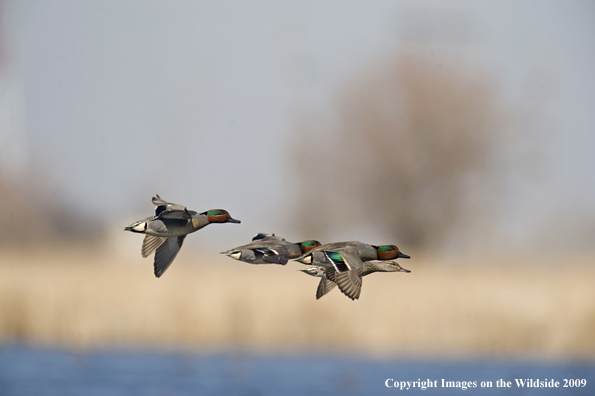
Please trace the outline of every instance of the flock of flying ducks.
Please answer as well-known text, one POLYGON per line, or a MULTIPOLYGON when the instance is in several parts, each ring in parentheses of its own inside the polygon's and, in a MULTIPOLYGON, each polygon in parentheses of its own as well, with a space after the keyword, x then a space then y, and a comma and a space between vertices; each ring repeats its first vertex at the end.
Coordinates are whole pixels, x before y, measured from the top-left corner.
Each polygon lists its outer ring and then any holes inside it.
MULTIPOLYGON (((258 233, 249 244, 231 249, 222 253, 234 259, 253 264, 276 264, 285 265, 290 258, 312 267, 300 271, 309 275, 321 278, 316 293, 316 299, 321 298, 336 286, 347 296, 353 300, 358 299, 361 293, 362 277, 375 272, 411 272, 401 267, 396 261, 397 257, 409 260, 410 256, 404 254, 394 245, 371 245, 356 241, 323 244, 314 240, 293 243, 273 234, 258 233)), ((151 200, 156 207, 154 215, 125 227, 126 231, 145 234, 141 252, 142 257, 147 257, 155 251, 154 272, 156 277, 160 277, 171 264, 177 255, 186 236, 212 223, 240 223, 240 221, 232 218, 226 210, 218 209, 198 213, 183 206, 165 201, 158 195, 151 200)))

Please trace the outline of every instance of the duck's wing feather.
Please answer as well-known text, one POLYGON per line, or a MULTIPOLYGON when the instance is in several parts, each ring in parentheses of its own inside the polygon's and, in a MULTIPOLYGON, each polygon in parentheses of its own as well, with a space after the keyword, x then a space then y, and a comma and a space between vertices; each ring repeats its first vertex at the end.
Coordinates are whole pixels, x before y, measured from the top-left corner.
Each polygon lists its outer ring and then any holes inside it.
POLYGON ((335 281, 340 290, 347 296, 353 300, 358 299, 360 295, 361 291, 362 281, 361 273, 355 270, 341 273, 335 273, 335 281))
POLYGON ((187 210, 185 206, 173 203, 168 202, 164 200, 157 194, 152 199, 152 203, 156 206, 155 211, 155 217, 162 218, 163 214, 167 212, 183 212, 176 215, 179 216, 185 216, 184 211, 189 217, 171 217, 174 218, 182 218, 186 219, 190 217, 187 210))
POLYGON ((330 280, 330 281, 335 282, 335 272, 336 272, 334 268, 326 268, 325 271, 325 277, 330 280))
POLYGON ((141 252, 142 257, 145 258, 151 254, 165 242, 167 238, 165 237, 161 237, 153 236, 145 234, 145 238, 144 238, 142 247, 141 252))
POLYGON ((353 300, 359 298, 361 292, 362 280, 362 273, 364 268, 364 264, 360 258, 357 249, 349 247, 350 248, 342 248, 330 253, 325 252, 329 260, 332 261, 336 271, 334 271, 332 279, 343 293, 353 300))
POLYGON ((236 250, 243 250, 248 249, 252 250, 258 248, 271 248, 276 249, 282 247, 284 247, 286 251, 287 249, 282 243, 285 239, 271 235, 273 236, 268 236, 264 238, 255 240, 247 244, 239 246, 221 253, 226 254, 229 252, 236 250))
POLYGON ((325 255, 327 260, 332 263, 334 267, 337 272, 345 272, 353 270, 359 268, 363 268, 363 263, 358 254, 357 249, 350 247, 344 247, 332 251, 328 250, 323 251, 324 255, 325 255))
POLYGON ((251 249, 257 254, 262 254, 262 260, 267 263, 284 265, 288 263, 289 257, 289 253, 286 247, 282 245, 275 244, 268 247, 259 247, 251 249))
POLYGON ((330 280, 325 276, 322 276, 316 292, 316 299, 320 299, 321 297, 325 295, 333 289, 336 285, 336 283, 330 280))
POLYGON ((324 244, 316 247, 301 255, 294 260, 299 261, 305 257, 316 252, 333 251, 338 251, 344 249, 355 249, 356 251, 359 242, 355 241, 351 241, 347 242, 337 242, 324 244))
POLYGON ((245 252, 240 256, 240 260, 254 264, 275 264, 286 265, 290 257, 290 253, 286 246, 278 241, 269 241, 257 240, 257 241, 222 252, 220 253, 228 255, 235 252, 245 252))
POLYGON ((267 239, 265 238, 275 237, 275 236, 274 232, 273 234, 261 233, 257 233, 252 239, 253 242, 258 240, 267 239))
MULTIPOLYGON (((192 217, 192 216, 185 207, 183 210, 171 209, 167 209, 160 212, 156 215, 155 219, 178 220, 184 220, 189 221, 192 217)), ((157 214, 157 209, 156 212, 157 214)))
POLYGON ((154 262, 154 270, 155 276, 159 278, 166 271, 173 261, 177 255, 183 243, 185 236, 181 236, 177 237, 170 237, 156 250, 154 262))
POLYGON ((162 206, 171 207, 171 206, 180 208, 184 208, 184 206, 166 201, 161 198, 157 193, 156 196, 152 198, 152 203, 156 206, 162 206))

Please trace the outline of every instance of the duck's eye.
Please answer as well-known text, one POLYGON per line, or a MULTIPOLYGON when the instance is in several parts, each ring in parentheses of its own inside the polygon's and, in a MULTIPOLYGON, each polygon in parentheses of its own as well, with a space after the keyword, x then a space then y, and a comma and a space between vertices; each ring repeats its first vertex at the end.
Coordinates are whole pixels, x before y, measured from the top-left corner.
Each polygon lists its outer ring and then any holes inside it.
POLYGON ((211 211, 207 211, 206 214, 209 215, 213 216, 222 215, 226 213, 225 211, 221 210, 209 210, 211 211))
POLYGON ((378 251, 383 252, 393 251, 396 249, 392 246, 388 245, 383 245, 378 247, 378 251))

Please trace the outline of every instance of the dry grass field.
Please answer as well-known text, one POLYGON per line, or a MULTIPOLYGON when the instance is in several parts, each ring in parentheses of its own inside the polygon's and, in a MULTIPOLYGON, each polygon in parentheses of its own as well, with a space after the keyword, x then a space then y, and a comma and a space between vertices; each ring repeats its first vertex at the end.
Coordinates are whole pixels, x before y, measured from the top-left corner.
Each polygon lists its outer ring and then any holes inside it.
POLYGON ((3 252, 0 266, 0 342, 19 340, 34 343, 58 345, 76 348, 115 347, 188 348, 198 350, 238 348, 259 351, 304 351, 361 353, 365 355, 461 358, 472 357, 506 358, 595 359, 595 268, 590 258, 567 260, 565 264, 513 262, 505 264, 495 262, 450 262, 419 258, 402 263, 413 273, 374 274, 365 278, 360 301, 350 301, 337 290, 317 301, 314 296, 318 280, 295 271, 305 267, 294 262, 285 266, 252 266, 221 256, 204 256, 197 259, 190 249, 180 256, 160 280, 152 275, 152 259, 123 259, 87 252, 3 252))

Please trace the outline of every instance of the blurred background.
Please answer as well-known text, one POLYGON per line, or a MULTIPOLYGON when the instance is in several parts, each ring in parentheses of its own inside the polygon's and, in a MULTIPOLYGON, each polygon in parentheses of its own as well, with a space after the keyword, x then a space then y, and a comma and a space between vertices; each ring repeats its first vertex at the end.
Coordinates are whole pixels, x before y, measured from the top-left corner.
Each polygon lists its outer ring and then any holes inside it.
POLYGON ((163 372, 186 380, 150 386, 138 394, 186 394, 187 390, 220 391, 230 380, 235 386, 225 391, 239 394, 377 392, 398 368, 407 381, 440 373, 472 380, 560 375, 593 376, 595 357, 595 122, 595 4, 587 1, 470 2, 404 1, 345 2, 137 1, 1 1, 0 6, 0 205, 0 386, 1 394, 36 394, 37 389, 56 389, 56 394, 82 394, 88 389, 111 395, 163 372), (252 266, 216 254, 249 241, 256 232, 276 233, 292 241, 315 239, 325 242, 355 240, 376 244, 396 244, 413 258, 400 264, 413 272, 367 276, 360 300, 352 302, 336 290, 316 302, 316 280, 296 271, 304 265, 252 266), (226 209, 243 224, 213 225, 189 237, 172 267, 158 280, 153 275, 152 258, 140 258, 141 236, 121 231, 125 225, 153 214, 150 198, 155 194, 193 210, 226 209), (293 376, 304 371, 315 375, 307 388, 293 376), (103 380, 88 385, 100 366, 103 380), (136 367, 123 378, 118 367, 136 367), (281 381, 269 383, 269 367, 281 381), (31 374, 39 380, 27 389, 31 374))

